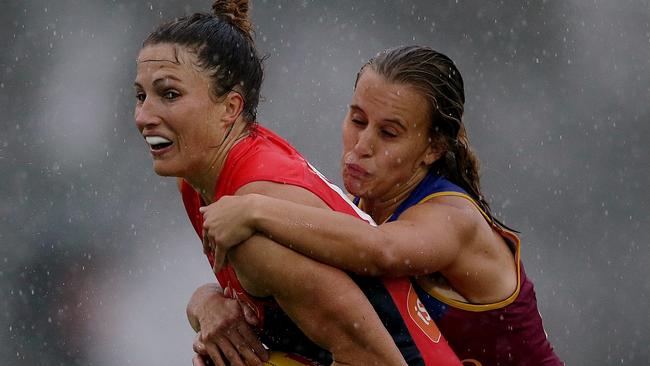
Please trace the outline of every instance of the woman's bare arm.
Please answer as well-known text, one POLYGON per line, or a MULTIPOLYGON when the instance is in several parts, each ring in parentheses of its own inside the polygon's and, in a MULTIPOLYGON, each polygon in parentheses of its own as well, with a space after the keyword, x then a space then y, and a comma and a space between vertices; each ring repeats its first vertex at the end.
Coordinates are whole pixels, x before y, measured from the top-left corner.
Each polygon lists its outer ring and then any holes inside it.
MULTIPOLYGON (((257 235, 250 238, 229 253, 228 258, 236 271, 242 285, 248 292, 255 296, 273 296, 281 307, 310 339, 332 353, 336 364, 363 365, 395 365, 406 364, 400 352, 371 305, 363 293, 349 276, 340 270, 316 261, 278 244, 264 236, 257 235)), ((324 203, 313 194, 301 188, 266 182, 256 182, 243 187, 237 194, 257 192, 266 195, 273 195, 323 207, 324 203)))
POLYGON ((395 276, 424 274, 443 270, 456 259, 463 243, 470 241, 476 231, 476 218, 472 217, 472 208, 447 203, 444 196, 435 203, 429 202, 412 207, 403 213, 398 221, 373 226, 346 214, 262 195, 224 197, 206 209, 215 209, 216 214, 205 225, 217 250, 217 254, 222 256, 229 248, 258 231, 287 247, 325 263, 364 275, 384 275, 395 276))

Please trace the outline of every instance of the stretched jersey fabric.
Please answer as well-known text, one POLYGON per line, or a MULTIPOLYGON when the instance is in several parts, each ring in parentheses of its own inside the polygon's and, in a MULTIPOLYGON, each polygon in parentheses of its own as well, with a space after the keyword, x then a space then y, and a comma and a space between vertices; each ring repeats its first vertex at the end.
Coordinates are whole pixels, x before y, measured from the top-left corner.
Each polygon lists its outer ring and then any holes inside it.
POLYGON ((435 290, 434 279, 435 274, 413 278, 417 292, 424 305, 464 365, 478 366, 493 365, 559 365, 563 364, 555 354, 547 338, 537 306, 532 282, 526 276, 520 257, 520 242, 517 236, 495 224, 465 191, 441 176, 430 172, 393 214, 388 221, 395 221, 407 209, 415 205, 439 196, 457 196, 467 199, 478 208, 491 226, 495 230, 504 238, 514 252, 518 274, 518 284, 515 292, 505 300, 492 304, 469 304, 449 298, 435 290))
MULTIPOLYGON (((371 223, 372 219, 349 202, 341 190, 329 182, 319 173, 289 144, 271 131, 258 125, 250 130, 250 134, 231 148, 215 187, 215 201, 225 195, 234 195, 240 187, 255 181, 266 181, 293 185, 309 190, 326 203, 331 209, 362 218, 371 223)), ((460 365, 459 360, 451 350, 419 300, 414 288, 408 278, 387 279, 373 278, 352 277, 367 296, 409 365, 460 365)), ((324 363, 331 363, 331 356, 311 342, 281 310, 272 298, 258 298, 246 293, 231 266, 227 264, 216 276, 222 287, 230 287, 235 296, 251 305, 260 320, 260 337, 273 350, 296 352, 324 363)), ((181 185, 182 196, 187 213, 198 235, 202 238, 202 216, 198 209, 203 205, 199 194, 184 180, 181 185)), ((208 259, 213 265, 213 257, 210 252, 208 259)))

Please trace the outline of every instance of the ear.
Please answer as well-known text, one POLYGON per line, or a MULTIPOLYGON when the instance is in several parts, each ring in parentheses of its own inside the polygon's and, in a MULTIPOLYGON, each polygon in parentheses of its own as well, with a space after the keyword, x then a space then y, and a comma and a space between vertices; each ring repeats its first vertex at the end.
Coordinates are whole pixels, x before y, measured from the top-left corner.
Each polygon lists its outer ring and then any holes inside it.
POLYGON ((439 159, 444 153, 440 148, 436 147, 432 143, 428 145, 428 146, 424 153, 423 160, 422 160, 424 165, 429 166, 439 159))
POLYGON ((222 122, 227 126, 229 126, 236 122, 240 116, 243 110, 244 106, 244 102, 243 98, 240 93, 232 91, 227 93, 224 100, 223 99, 224 112, 221 117, 222 122))

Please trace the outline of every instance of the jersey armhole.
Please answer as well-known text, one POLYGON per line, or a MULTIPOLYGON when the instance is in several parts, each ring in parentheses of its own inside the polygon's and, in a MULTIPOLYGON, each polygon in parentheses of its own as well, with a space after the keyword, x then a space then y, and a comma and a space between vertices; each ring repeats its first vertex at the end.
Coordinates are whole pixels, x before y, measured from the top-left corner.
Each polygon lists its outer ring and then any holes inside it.
POLYGON ((472 197, 464 193, 452 191, 444 191, 431 194, 427 196, 418 202, 419 205, 436 197, 447 196, 453 196, 463 198, 472 203, 479 211, 490 226, 499 233, 506 242, 507 245, 514 249, 514 253, 517 275, 517 285, 515 291, 504 300, 488 304, 475 304, 467 303, 450 298, 438 292, 435 288, 435 283, 426 276, 415 277, 416 282, 423 290, 436 299, 449 306, 472 312, 482 312, 502 308, 514 302, 519 295, 521 288, 521 269, 520 246, 520 240, 517 235, 501 227, 493 222, 472 197))

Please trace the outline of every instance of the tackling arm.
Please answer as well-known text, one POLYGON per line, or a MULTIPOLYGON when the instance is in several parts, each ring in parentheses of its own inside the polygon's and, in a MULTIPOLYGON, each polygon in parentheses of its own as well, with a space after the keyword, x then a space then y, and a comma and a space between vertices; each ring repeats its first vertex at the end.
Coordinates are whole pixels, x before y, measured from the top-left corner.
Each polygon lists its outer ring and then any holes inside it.
POLYGON ((204 222, 204 228, 209 228, 209 234, 220 255, 257 231, 262 233, 285 246, 324 263, 363 275, 386 276, 420 275, 443 270, 457 258, 462 244, 470 241, 475 232, 475 219, 468 219, 469 211, 460 206, 447 204, 445 197, 414 206, 404 212, 397 221, 374 226, 343 213, 292 202, 284 197, 276 198, 266 195, 253 194, 244 196, 224 197, 212 205, 216 214, 204 222))
MULTIPOLYGON (((310 339, 332 353, 336 364, 364 365, 369 364, 384 365, 397 365, 405 363, 398 349, 369 302, 365 296, 350 277, 340 270, 318 262, 282 246, 263 236, 255 235, 229 252, 228 257, 234 268, 243 287, 251 294, 257 296, 273 296, 282 308, 310 339)), ((238 194, 256 192, 267 194, 274 194, 314 205, 323 205, 322 201, 312 194, 300 188, 265 182, 256 182, 241 188, 238 194)))

